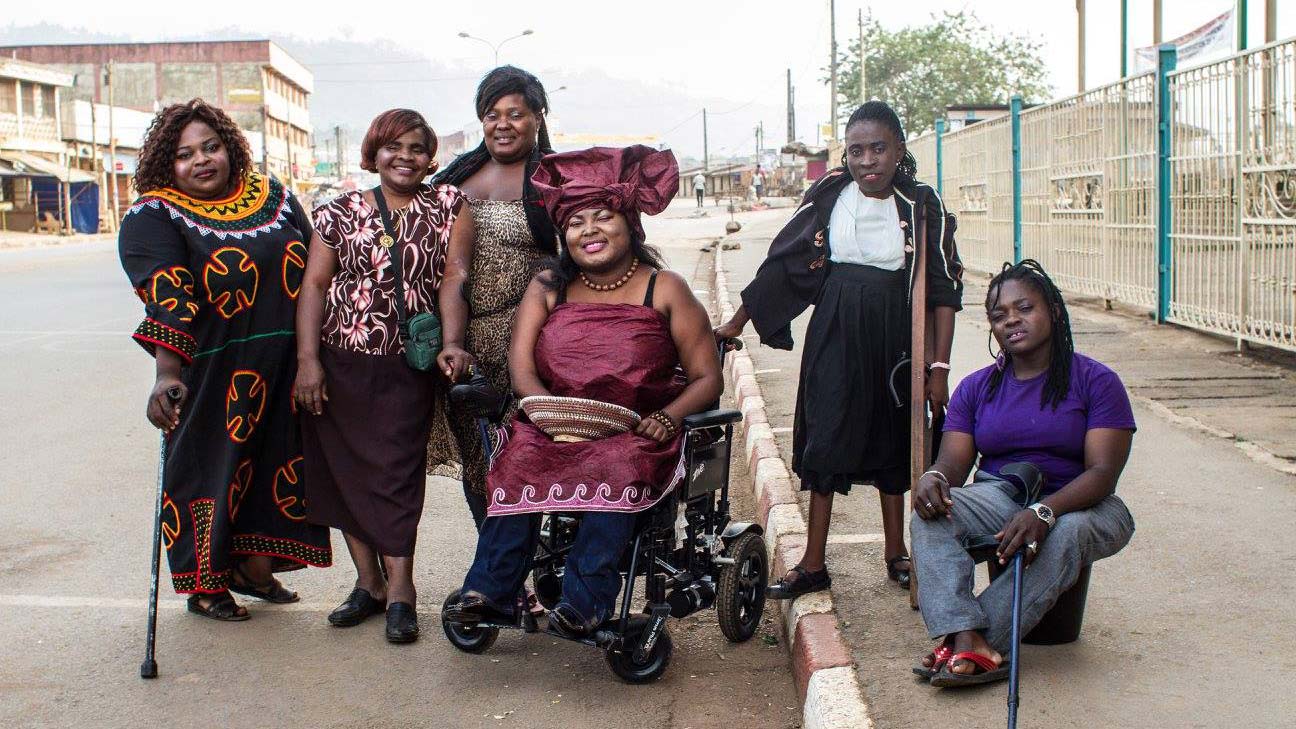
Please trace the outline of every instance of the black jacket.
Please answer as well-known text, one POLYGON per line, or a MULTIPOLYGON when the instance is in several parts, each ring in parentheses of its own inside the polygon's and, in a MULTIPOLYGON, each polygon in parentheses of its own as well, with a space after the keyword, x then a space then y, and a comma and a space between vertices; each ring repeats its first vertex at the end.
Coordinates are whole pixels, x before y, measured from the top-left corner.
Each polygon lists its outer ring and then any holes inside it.
MULTIPOLYGON (((843 166, 830 171, 807 191, 798 210, 772 241, 767 257, 740 296, 763 344, 780 349, 792 350, 791 321, 816 302, 830 267, 829 223, 832 210, 842 190, 854 181, 843 166)), ((910 298, 913 290, 914 259, 913 231, 917 228, 914 210, 924 210, 927 223, 927 241, 923 248, 927 256, 927 308, 942 306, 961 309, 963 269, 954 240, 956 217, 947 212, 935 190, 924 183, 896 186, 894 197, 905 238, 905 269, 908 275, 910 298)))

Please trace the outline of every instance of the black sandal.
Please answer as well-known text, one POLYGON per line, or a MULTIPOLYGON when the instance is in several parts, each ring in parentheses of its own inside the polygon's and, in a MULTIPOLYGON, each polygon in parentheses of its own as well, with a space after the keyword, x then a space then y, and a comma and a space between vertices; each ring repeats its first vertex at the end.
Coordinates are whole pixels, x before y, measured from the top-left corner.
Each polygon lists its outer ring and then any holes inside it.
POLYGON ((230 579, 228 589, 233 592, 276 604, 287 604, 296 602, 300 599, 297 593, 286 589, 273 575, 268 583, 260 585, 251 582, 242 568, 242 563, 238 563, 232 570, 233 574, 237 579, 230 579))
POLYGON ((238 622, 248 620, 251 616, 242 606, 238 605, 228 591, 209 595, 198 593, 191 594, 187 601, 187 608, 189 612, 212 619, 225 622, 238 622), (205 609, 200 602, 205 597, 209 597, 212 601, 205 609))
POLYGON ((886 566, 889 579, 897 582, 902 589, 909 589, 911 578, 912 561, 909 555, 905 554, 901 554, 886 560, 886 566), (895 566, 900 562, 910 562, 910 568, 901 570, 895 566))
POLYGON ((810 572, 798 565, 789 570, 797 576, 789 581, 786 575, 773 585, 769 585, 766 589, 767 598, 782 600, 795 598, 805 594, 829 589, 831 585, 831 578, 826 568, 815 572, 810 572))

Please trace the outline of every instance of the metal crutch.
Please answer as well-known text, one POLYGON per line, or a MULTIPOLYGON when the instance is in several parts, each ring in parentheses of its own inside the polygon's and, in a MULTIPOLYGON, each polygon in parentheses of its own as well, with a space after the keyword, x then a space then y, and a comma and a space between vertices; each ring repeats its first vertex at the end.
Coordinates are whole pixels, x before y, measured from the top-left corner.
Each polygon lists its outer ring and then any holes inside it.
MULTIPOLYGON (((146 636, 145 656, 140 668, 140 678, 151 679, 159 675, 155 654, 160 553, 161 547, 162 509, 163 501, 167 435, 164 431, 159 437, 158 473, 155 505, 153 511, 154 525, 152 545, 151 579, 146 636)), ((183 392, 176 386, 167 391, 168 402, 172 404, 179 402, 183 392)))

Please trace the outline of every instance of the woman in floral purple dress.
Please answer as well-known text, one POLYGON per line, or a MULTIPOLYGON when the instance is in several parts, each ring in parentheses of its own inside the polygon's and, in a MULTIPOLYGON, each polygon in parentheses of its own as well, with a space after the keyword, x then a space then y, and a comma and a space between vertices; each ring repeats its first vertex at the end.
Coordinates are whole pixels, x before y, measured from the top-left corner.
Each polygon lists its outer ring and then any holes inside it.
POLYGON ((294 394, 303 416, 303 445, 307 483, 307 517, 312 522, 342 530, 359 577, 351 594, 328 618, 337 627, 354 626, 387 607, 386 638, 394 644, 418 639, 412 564, 418 525, 423 508, 428 436, 440 377, 459 378, 472 360, 462 348, 468 313, 463 291, 470 263, 473 228, 471 216, 461 216, 462 194, 452 186, 422 184, 435 165, 436 136, 419 113, 396 108, 376 117, 362 145, 362 167, 380 174, 379 188, 343 195, 314 211, 315 232, 297 316, 299 369, 294 394), (398 251, 407 316, 440 309, 444 343, 438 359, 439 373, 414 370, 406 362, 399 324, 392 251, 398 251), (383 202, 390 212, 391 236, 386 236, 380 208, 383 202))

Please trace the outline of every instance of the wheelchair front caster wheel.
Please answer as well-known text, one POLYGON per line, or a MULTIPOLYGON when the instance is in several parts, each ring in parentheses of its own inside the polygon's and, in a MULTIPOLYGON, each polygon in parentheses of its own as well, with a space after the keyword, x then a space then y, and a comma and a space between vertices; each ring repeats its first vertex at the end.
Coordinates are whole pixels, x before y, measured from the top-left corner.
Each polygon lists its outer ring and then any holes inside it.
POLYGON ((635 661, 634 657, 635 649, 633 641, 638 639, 627 636, 625 649, 610 648, 606 651, 605 657, 613 673, 627 683, 638 684, 651 682, 663 675, 669 665, 673 649, 672 640, 664 628, 651 649, 642 662, 635 661))
MULTIPOLYGON (((481 627, 448 621, 443 614, 442 619, 443 631, 450 643, 457 649, 467 653, 479 654, 489 649, 497 639, 499 632, 499 628, 487 627, 481 627)), ((445 604, 450 605, 457 602, 459 592, 455 591, 447 599, 445 604)))
POLYGON ((734 560, 733 564, 727 565, 721 571, 717 589, 716 605, 718 622, 722 632, 729 641, 737 643, 749 640, 759 628, 766 600, 765 590, 768 579, 767 551, 763 537, 752 533, 746 533, 733 540, 726 554, 734 560))

